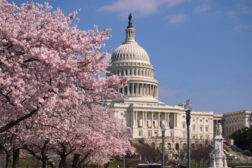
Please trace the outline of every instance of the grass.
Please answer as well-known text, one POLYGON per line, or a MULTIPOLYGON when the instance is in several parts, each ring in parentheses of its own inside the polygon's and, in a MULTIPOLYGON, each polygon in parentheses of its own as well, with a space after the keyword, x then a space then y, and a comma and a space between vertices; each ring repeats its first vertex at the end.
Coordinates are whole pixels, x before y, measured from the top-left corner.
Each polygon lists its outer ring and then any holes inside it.
MULTIPOLYGON (((194 162, 192 162, 192 168, 208 168, 208 163, 204 162, 199 164, 197 162, 197 164, 194 162)), ((182 162, 182 163, 179 164, 186 167, 187 165, 187 163, 186 162, 182 162)))
POLYGON ((252 163, 228 163, 229 168, 230 167, 243 166, 252 166, 252 163))

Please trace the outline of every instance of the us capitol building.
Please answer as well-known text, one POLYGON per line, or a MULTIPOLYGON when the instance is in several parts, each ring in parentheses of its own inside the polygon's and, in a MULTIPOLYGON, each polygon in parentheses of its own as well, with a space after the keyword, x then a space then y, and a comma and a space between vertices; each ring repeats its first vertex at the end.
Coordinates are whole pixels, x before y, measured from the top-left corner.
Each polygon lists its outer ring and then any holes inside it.
MULTIPOLYGON (((145 143, 148 143, 156 147, 160 147, 161 143, 161 127, 165 125, 165 135, 167 144, 165 146, 167 150, 178 151, 186 147, 186 114, 184 109, 184 105, 167 105, 159 100, 158 95, 158 82, 154 77, 154 69, 150 61, 150 59, 146 51, 135 41, 135 30, 131 22, 131 16, 130 14, 128 26, 126 29, 126 38, 122 45, 119 46, 113 53, 111 59, 111 66, 107 69, 111 74, 115 74, 121 77, 127 77, 128 81, 127 85, 123 88, 117 90, 126 97, 120 99, 106 100, 106 105, 113 109, 116 117, 120 119, 123 124, 131 128, 132 132, 132 138, 139 138, 143 139, 145 143)), ((222 121, 223 115, 221 114, 214 114, 213 112, 193 111, 191 113, 191 145, 201 145, 207 141, 210 142, 213 140, 214 132, 214 125, 217 123, 222 121)))

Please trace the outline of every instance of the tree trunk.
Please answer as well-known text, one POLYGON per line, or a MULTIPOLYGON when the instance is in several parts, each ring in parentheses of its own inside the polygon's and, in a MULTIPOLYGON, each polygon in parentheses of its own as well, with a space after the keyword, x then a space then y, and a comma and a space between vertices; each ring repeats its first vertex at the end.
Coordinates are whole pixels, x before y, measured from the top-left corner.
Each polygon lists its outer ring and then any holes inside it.
POLYGON ((6 159, 5 168, 9 168, 10 158, 10 153, 7 153, 6 151, 6 159))
POLYGON ((59 164, 59 168, 65 168, 66 164, 65 166, 66 162, 66 155, 67 157, 66 152, 66 148, 62 142, 61 146, 62 148, 62 152, 60 152, 60 157, 61 159, 59 164))
POLYGON ((81 168, 81 164, 85 163, 84 162, 88 157, 91 153, 89 152, 79 161, 78 166, 78 168, 81 168))
POLYGON ((17 168, 17 166, 19 159, 19 149, 15 149, 17 150, 13 150, 13 157, 12 168, 17 168))
POLYGON ((47 168, 47 161, 44 159, 42 159, 42 168, 47 168))
POLYGON ((59 168, 65 168, 66 167, 65 163, 66 165, 66 156, 65 155, 61 155, 61 159, 59 164, 59 168))
POLYGON ((74 157, 72 163, 72 168, 77 168, 80 157, 80 154, 74 154, 74 157))
POLYGON ((109 162, 105 164, 105 168, 108 168, 110 164, 110 162, 109 162))

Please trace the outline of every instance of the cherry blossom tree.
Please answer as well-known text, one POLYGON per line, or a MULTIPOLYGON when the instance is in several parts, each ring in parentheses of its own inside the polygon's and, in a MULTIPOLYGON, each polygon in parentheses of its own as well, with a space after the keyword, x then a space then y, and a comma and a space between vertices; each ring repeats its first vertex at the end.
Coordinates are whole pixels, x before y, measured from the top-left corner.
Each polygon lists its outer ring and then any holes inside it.
MULTIPOLYGON (((0 1, 0 107, 0 134, 17 125, 22 121, 41 111, 48 102, 56 100, 57 94, 62 93, 67 97, 75 95, 76 99, 80 99, 87 104, 99 102, 105 97, 115 97, 117 94, 116 89, 124 84, 126 80, 120 80, 117 76, 101 77, 98 73, 105 73, 107 65, 104 60, 107 54, 99 51, 106 45, 102 42, 109 39, 109 29, 99 32, 97 27, 95 26, 94 30, 86 31, 78 30, 75 17, 77 12, 70 14, 66 18, 59 8, 55 12, 51 12, 52 7, 45 3, 44 5, 40 4, 28 3, 22 4, 20 7, 14 4, 10 4, 5 0, 0 1)), ((66 103, 74 103, 68 102, 66 98, 66 103)))
MULTIPOLYGON (((101 77, 99 73, 107 73, 106 69, 108 65, 105 60, 107 54, 99 52, 105 46, 104 41, 109 39, 110 29, 99 32, 96 25, 93 30, 88 31, 78 30, 77 25, 78 19, 74 19, 77 12, 70 14, 66 18, 59 8, 52 13, 52 7, 47 4, 29 3, 22 4, 20 7, 14 4, 10 4, 5 0, 0 1, 0 107, 0 135, 8 134, 8 136, 14 136, 22 144, 24 149, 28 150, 31 154, 42 162, 42 167, 49 165, 53 166, 53 163, 58 161, 60 167, 64 167, 66 158, 71 154, 76 157, 73 160, 77 167, 86 161, 102 164, 109 160, 110 157, 123 155, 128 151, 132 151, 128 139, 128 129, 123 126, 113 115, 111 111, 106 108, 101 106, 104 98, 114 98, 119 96, 116 90, 121 87, 126 83, 126 79, 120 79, 116 76, 101 77)), ((0 136, 0 142, 3 147, 14 141, 5 140, 0 136)))
POLYGON ((79 167, 86 162, 101 165, 109 161, 109 159, 115 156, 122 156, 126 154, 126 152, 134 152, 128 140, 130 134, 129 129, 123 126, 114 116, 111 110, 105 107, 98 105, 92 105, 88 107, 82 104, 75 108, 70 108, 63 101, 59 101, 56 105, 54 109, 46 112, 48 117, 45 121, 42 112, 36 115, 42 115, 36 117, 34 116, 26 120, 28 128, 27 131, 20 136, 25 145, 25 149, 29 151, 31 154, 42 162, 43 167, 54 162, 59 162, 59 167, 62 168, 66 166, 66 159, 71 154, 74 156, 73 161, 73 167, 79 167), (69 109, 68 112, 63 114, 64 110, 62 109, 69 109), (48 113, 53 110, 51 117, 48 113), (57 157, 54 157, 56 153, 57 157))

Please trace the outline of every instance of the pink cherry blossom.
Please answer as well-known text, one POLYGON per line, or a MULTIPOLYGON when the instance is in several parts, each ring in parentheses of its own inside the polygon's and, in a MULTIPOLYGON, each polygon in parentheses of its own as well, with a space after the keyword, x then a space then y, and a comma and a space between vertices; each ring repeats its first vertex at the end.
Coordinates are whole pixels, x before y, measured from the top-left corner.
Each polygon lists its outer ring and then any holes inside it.
POLYGON ((121 87, 126 83, 126 79, 121 79, 117 76, 101 76, 101 73, 108 73, 106 70, 108 64, 105 59, 107 54, 99 51, 106 46, 104 42, 110 38, 110 28, 100 32, 96 25, 93 30, 85 31, 77 29, 77 23, 78 19, 75 19, 76 11, 71 14, 66 18, 59 8, 55 12, 51 12, 52 7, 47 4, 29 3, 22 4, 20 7, 14 4, 10 4, 5 0, 0 1, 0 107, 0 144, 9 149, 22 148, 30 152, 33 156, 42 161, 44 167, 58 162, 60 167, 64 167, 64 158, 79 155, 79 160, 76 160, 76 164, 83 164, 87 162, 98 164, 104 164, 112 157, 125 155, 128 152, 134 152, 128 140, 129 136, 129 129, 123 126, 113 115, 111 110, 102 106, 104 98, 115 98, 121 96, 117 93, 117 89, 121 87), (15 136, 14 141, 7 137, 15 136))

